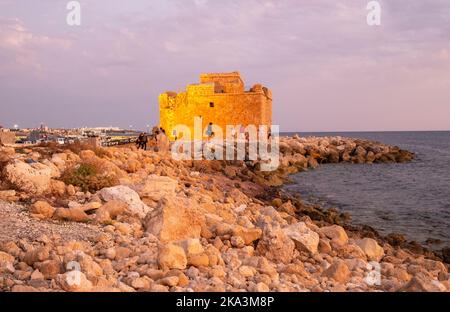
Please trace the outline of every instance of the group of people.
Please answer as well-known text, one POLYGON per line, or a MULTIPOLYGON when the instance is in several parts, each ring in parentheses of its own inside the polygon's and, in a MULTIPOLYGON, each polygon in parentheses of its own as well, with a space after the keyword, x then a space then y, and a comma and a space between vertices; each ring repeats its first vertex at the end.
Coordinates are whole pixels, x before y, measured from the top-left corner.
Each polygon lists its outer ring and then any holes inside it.
POLYGON ((169 151, 170 147, 170 143, 167 137, 165 130, 161 127, 153 127, 151 135, 150 133, 150 138, 149 140, 149 136, 145 133, 141 133, 138 137, 136 141, 136 144, 139 150, 140 149, 147 150, 147 146, 150 140, 151 145, 155 149, 153 150, 161 152, 165 152, 169 151))
POLYGON ((140 149, 147 150, 148 137, 145 133, 141 133, 138 137, 136 144, 139 150, 140 149))
MULTIPOLYGON (((150 136, 150 140, 148 135, 143 132, 139 135, 137 139, 136 144, 139 149, 147 150, 147 146, 150 141, 155 151, 162 152, 168 152, 170 149, 170 142, 166 134, 166 130, 161 127, 154 127, 150 136)), ((213 146, 213 141, 215 137, 215 133, 213 131, 213 123, 209 121, 206 131, 206 144, 213 146)), ((248 134, 245 130, 245 126, 241 125, 238 132, 234 127, 232 130, 232 134, 233 138, 242 140, 243 139, 248 139, 248 134)), ((268 135, 268 140, 272 136, 269 128, 268 135)))

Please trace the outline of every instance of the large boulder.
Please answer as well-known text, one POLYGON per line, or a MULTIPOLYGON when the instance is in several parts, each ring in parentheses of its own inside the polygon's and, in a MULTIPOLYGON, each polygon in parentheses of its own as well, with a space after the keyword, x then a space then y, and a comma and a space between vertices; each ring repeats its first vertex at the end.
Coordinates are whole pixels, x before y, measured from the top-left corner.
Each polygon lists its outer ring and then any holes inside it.
POLYGON ((145 222, 146 231, 156 236, 163 242, 188 239, 189 238, 200 238, 201 230, 204 219, 203 215, 198 212, 188 199, 180 198, 163 198, 159 203, 156 209, 147 215, 145 222))
POLYGON ((178 183, 177 181, 171 178, 166 176, 150 175, 146 179, 142 184, 138 185, 135 189, 140 196, 149 198, 155 201, 159 201, 162 197, 166 197, 175 196, 175 193, 178 183))
POLYGON ((50 192, 51 180, 53 174, 51 168, 45 165, 38 163, 28 164, 24 162, 19 161, 15 161, 5 167, 4 172, 5 180, 12 185, 17 189, 24 192, 36 195, 40 195, 50 192))
POLYGON ((256 250, 258 254, 265 257, 270 261, 278 263, 287 263, 291 262, 294 256, 295 243, 280 229, 275 230, 266 230, 262 238, 258 243, 256 250))
POLYGON ((107 202, 113 200, 117 201, 121 201, 127 204, 127 212, 133 215, 135 215, 143 219, 151 209, 144 203, 142 201, 139 196, 135 191, 128 187, 123 185, 106 188, 99 191, 99 194, 102 199, 107 202))
POLYGON ((320 238, 318 234, 307 227, 307 225, 303 222, 298 222, 287 227, 283 229, 284 233, 292 240, 293 240, 295 244, 297 249, 301 251, 307 251, 314 255, 317 253, 320 238))
POLYGON ((331 239, 331 242, 339 246, 342 246, 348 243, 348 236, 345 230, 340 226, 336 225, 331 225, 333 226, 329 226, 320 228, 320 232, 330 239, 331 239))

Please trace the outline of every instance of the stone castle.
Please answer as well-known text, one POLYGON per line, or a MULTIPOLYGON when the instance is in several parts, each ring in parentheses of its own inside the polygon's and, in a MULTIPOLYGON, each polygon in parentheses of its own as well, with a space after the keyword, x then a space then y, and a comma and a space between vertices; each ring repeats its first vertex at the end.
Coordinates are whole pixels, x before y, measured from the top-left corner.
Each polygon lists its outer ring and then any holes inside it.
POLYGON ((165 130, 170 140, 173 140, 179 135, 173 130, 176 125, 182 124, 190 128, 192 139, 194 131, 194 117, 201 117, 203 133, 205 128, 210 122, 222 128, 225 136, 226 125, 241 126, 253 125, 257 126, 264 125, 270 126, 272 123, 272 94, 270 89, 264 87, 260 84, 256 84, 248 90, 245 90, 243 81, 240 76, 240 72, 232 72, 230 73, 218 73, 200 74, 200 84, 191 84, 187 86, 186 91, 180 93, 170 92, 163 93, 159 96, 160 116, 160 126, 165 130))

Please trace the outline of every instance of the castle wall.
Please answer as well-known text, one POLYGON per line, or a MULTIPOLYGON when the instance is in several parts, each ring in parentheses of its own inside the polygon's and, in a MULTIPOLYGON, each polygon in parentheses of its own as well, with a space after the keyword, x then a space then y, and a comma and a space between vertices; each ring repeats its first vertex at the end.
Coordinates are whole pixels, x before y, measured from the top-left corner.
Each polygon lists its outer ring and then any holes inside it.
MULTIPOLYGON (((195 85, 189 85, 185 91, 176 95, 169 93, 161 94, 159 98, 160 104, 160 126, 164 128, 172 141, 174 137, 172 130, 176 125, 181 124, 188 126, 191 131, 191 138, 193 138, 194 132, 194 117, 202 117, 202 134, 209 122, 221 127, 225 137, 226 125, 271 125, 272 121, 272 102, 270 90, 257 85, 249 92, 243 92, 243 84, 239 77, 238 83, 226 81, 221 81, 223 87, 227 85, 234 92, 222 93, 217 93, 217 81, 214 83, 208 82, 195 85)), ((229 76, 225 79, 231 79, 229 76)))

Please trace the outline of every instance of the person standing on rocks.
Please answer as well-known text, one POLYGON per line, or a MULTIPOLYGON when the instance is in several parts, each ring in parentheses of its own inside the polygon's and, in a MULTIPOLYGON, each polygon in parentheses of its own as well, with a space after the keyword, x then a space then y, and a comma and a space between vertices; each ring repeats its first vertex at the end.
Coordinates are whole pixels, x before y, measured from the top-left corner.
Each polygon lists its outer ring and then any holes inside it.
POLYGON ((142 149, 147 150, 148 137, 146 133, 145 135, 143 132, 142 143, 142 149))
POLYGON ((140 149, 143 145, 144 135, 142 132, 138 137, 136 143, 138 149, 140 149))
POLYGON ((207 129, 206 134, 208 138, 212 138, 211 137, 213 133, 212 128, 212 124, 213 126, 212 122, 209 122, 207 129))

